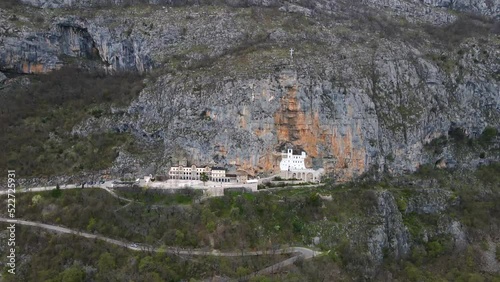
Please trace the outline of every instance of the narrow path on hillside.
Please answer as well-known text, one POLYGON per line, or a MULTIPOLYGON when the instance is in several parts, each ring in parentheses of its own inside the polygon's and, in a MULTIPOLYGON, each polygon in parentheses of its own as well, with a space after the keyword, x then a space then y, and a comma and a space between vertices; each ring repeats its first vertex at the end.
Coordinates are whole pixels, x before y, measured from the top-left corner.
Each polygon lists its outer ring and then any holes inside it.
POLYGON ((258 274, 272 273, 295 262, 298 258, 309 259, 321 255, 322 252, 315 251, 308 248, 300 247, 291 247, 277 250, 255 251, 221 252, 217 250, 208 251, 197 249, 186 249, 174 247, 160 248, 142 244, 139 245, 118 240, 99 235, 92 234, 71 229, 64 227, 36 222, 17 219, 0 218, 0 222, 10 223, 41 228, 61 233, 75 235, 90 239, 97 239, 136 251, 160 252, 177 255, 200 256, 218 256, 231 257, 248 256, 269 255, 292 254, 298 254, 293 257, 266 268, 254 273, 253 275, 258 274))
MULTIPOLYGON (((105 190, 107 192, 114 197, 118 199, 123 200, 128 202, 132 202, 133 200, 119 196, 113 191, 108 188, 111 184, 111 182, 104 182, 106 183, 92 185, 87 188, 83 188, 79 185, 72 184, 68 185, 64 185, 60 186, 61 191, 62 190, 73 189, 80 189, 97 188, 105 190)), ((56 189, 56 186, 46 186, 42 187, 37 187, 21 189, 16 189, 15 193, 24 193, 35 192, 50 191, 56 189)), ((3 195, 8 194, 8 190, 1 190, 0 195, 3 195)))

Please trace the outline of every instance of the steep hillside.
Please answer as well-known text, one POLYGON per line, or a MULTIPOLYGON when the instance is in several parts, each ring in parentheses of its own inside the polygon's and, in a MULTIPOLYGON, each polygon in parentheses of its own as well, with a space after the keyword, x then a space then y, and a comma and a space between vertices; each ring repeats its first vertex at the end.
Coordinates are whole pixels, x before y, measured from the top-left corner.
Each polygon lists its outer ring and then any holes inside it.
MULTIPOLYGON (((66 227, 125 241, 161 247, 176 247, 226 251, 271 250, 291 246, 302 246, 322 251, 323 255, 307 261, 300 260, 276 273, 254 278, 253 281, 500 281, 500 198, 498 164, 471 171, 445 171, 431 168, 421 169, 415 174, 397 178, 387 178, 380 182, 363 181, 337 185, 329 183, 315 189, 299 187, 248 194, 232 194, 200 201, 195 195, 180 197, 142 189, 136 195, 140 202, 129 203, 115 198, 102 189, 79 189, 17 194, 18 218, 66 227)), ((111 281, 109 275, 113 274, 117 282, 127 278, 142 282, 156 277, 154 281, 176 281, 194 279, 206 279, 219 275, 235 279, 270 264, 276 257, 217 259, 213 257, 169 256, 160 254, 132 253, 108 244, 61 235, 51 235, 23 226, 18 233, 20 243, 18 264, 19 274, 15 277, 5 274, 6 281, 32 281, 34 277, 46 279, 61 277, 75 267, 84 278, 72 281, 111 281), (112 257, 115 262, 107 267, 102 265, 103 257, 112 257)), ((0 252, 5 259, 6 245, 1 245, 0 252)), ((1 231, 0 237, 5 238, 7 231, 1 231)))

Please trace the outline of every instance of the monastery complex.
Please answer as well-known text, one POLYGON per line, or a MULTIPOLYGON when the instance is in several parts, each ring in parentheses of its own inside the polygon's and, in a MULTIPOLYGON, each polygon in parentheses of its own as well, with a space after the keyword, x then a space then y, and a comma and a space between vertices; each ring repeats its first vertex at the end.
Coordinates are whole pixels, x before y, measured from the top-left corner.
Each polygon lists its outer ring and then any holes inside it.
MULTIPOLYGON (((249 183, 248 174, 244 171, 239 170, 234 173, 227 173, 224 168, 211 167, 207 166, 201 167, 194 165, 189 166, 185 165, 181 165, 171 167, 168 173, 168 178, 176 180, 201 180, 202 174, 207 175, 209 181, 227 183, 249 183)), ((323 173, 323 169, 314 170, 305 167, 306 152, 302 152, 298 155, 294 155, 292 149, 288 149, 286 153, 284 152, 281 153, 280 169, 280 177, 283 179, 291 179, 312 182, 319 182, 323 173)))

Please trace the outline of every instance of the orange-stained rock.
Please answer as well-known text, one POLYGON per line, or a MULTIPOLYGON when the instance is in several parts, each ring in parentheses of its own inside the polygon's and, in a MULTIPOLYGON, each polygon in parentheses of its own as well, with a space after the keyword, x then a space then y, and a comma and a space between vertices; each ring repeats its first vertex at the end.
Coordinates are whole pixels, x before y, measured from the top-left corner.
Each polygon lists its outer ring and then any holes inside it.
POLYGON ((319 117, 318 113, 308 114, 301 110, 296 96, 297 94, 297 86, 289 87, 287 94, 281 98, 280 104, 281 106, 279 111, 274 116, 279 144, 287 141, 302 149, 307 152, 308 156, 313 157, 317 157, 318 155, 317 146, 318 136, 320 132, 319 117))
MULTIPOLYGON (((274 118, 278 141, 278 146, 282 144, 293 144, 294 147, 303 149, 308 155, 306 159, 306 166, 310 167, 312 163, 312 158, 320 158, 332 155, 335 161, 333 165, 329 160, 323 165, 326 171, 333 171, 337 176, 339 181, 347 181, 355 175, 364 172, 365 166, 365 156, 366 152, 364 148, 354 148, 352 141, 353 134, 363 140, 363 136, 358 122, 355 127, 348 127, 347 132, 343 135, 340 134, 337 127, 330 125, 321 125, 318 111, 308 112, 303 111, 297 98, 298 84, 287 87, 287 93, 281 98, 279 110, 275 113, 274 118), (326 148, 330 150, 317 151, 319 147, 326 148)), ((351 106, 347 104, 347 114, 352 116, 353 110, 351 106)), ((286 78, 282 78, 282 82, 290 84, 292 79, 286 78)), ((269 167, 265 161, 259 162, 260 167, 269 167)))
POLYGON ((39 74, 46 73, 46 71, 44 69, 44 65, 40 64, 33 64, 24 62, 22 65, 22 67, 23 73, 30 74, 39 74))

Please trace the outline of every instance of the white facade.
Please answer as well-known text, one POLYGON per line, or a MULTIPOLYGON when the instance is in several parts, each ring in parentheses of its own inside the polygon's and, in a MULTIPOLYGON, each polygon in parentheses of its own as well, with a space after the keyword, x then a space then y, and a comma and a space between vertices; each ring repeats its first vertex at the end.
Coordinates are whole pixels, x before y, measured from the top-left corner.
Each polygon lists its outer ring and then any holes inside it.
POLYGON ((213 169, 212 171, 212 175, 215 177, 225 177, 225 170, 223 170, 213 169))
POLYGON ((170 179, 189 180, 201 180, 201 176, 203 172, 208 176, 210 181, 223 182, 229 182, 230 180, 226 175, 226 171, 223 169, 213 169, 209 167, 197 167, 193 165, 189 167, 180 166, 176 167, 171 167, 168 174, 170 179))
POLYGON ((304 152, 303 152, 299 155, 293 155, 293 151, 292 149, 288 149, 287 153, 283 153, 282 155, 282 159, 280 163, 280 170, 283 171, 303 170, 306 169, 305 164, 304 162, 306 157, 306 153, 304 152))
POLYGON ((280 176, 284 179, 293 179, 310 182, 319 182, 324 171, 321 169, 316 170, 314 169, 306 169, 305 164, 306 153, 304 151, 299 155, 293 155, 293 150, 288 148, 287 153, 282 153, 282 159, 280 163, 280 176))
POLYGON ((181 166, 175 167, 171 167, 169 173, 168 172, 170 180, 171 179, 192 180, 200 180, 200 177, 202 173, 207 173, 205 174, 209 175, 211 170, 209 167, 197 167, 193 165, 194 166, 188 167, 181 166))

